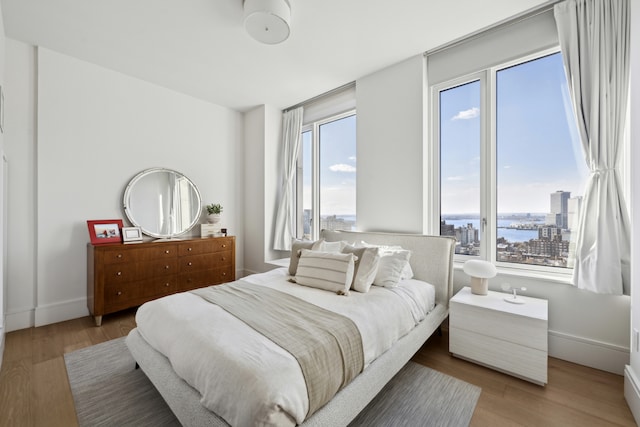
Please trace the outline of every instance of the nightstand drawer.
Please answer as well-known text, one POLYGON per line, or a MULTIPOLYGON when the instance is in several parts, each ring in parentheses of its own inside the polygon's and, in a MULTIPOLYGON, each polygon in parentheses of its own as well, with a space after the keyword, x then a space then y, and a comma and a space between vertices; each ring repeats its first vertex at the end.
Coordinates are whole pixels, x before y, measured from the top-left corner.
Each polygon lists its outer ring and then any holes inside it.
POLYGON ((522 378, 542 384, 547 383, 547 352, 519 345, 481 334, 460 329, 450 326, 450 350, 454 355, 471 360, 522 378))
MULTIPOLYGON (((450 326, 517 344, 546 352, 548 347, 547 326, 548 321, 514 314, 451 301, 450 306, 450 326)), ((510 303, 504 302, 505 305, 510 303)))

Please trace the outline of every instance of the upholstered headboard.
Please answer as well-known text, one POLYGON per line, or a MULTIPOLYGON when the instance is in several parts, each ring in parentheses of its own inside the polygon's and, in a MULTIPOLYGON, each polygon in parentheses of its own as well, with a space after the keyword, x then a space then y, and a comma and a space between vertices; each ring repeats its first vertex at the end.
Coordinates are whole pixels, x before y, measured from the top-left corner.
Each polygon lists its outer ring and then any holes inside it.
POLYGON ((398 245, 412 252, 410 262, 415 278, 428 282, 436 287, 436 302, 447 306, 453 290, 453 260, 455 244, 455 239, 451 237, 431 236, 426 235, 373 232, 322 230, 320 237, 330 242, 339 241, 344 241, 354 244, 363 241, 370 244, 387 245, 398 245))

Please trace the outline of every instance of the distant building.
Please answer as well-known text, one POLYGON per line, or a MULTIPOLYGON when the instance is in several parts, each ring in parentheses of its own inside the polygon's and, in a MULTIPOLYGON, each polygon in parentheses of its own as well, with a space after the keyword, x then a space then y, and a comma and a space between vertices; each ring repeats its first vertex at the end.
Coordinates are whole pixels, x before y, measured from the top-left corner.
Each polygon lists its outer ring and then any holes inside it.
POLYGON ((445 220, 441 220, 440 227, 440 235, 443 236, 455 236, 455 228, 453 224, 447 224, 445 220))
POLYGON ((479 237, 477 229, 472 226, 474 224, 468 223, 466 227, 459 227, 456 231, 456 239, 463 245, 472 245, 479 241, 479 237))
POLYGON ((556 191, 555 193, 551 193, 550 198, 550 212, 547 216, 547 224, 551 225, 555 225, 563 229, 568 229, 568 202, 571 193, 564 191, 556 191), (555 220, 555 222, 550 222, 550 220, 555 220))
POLYGON ((577 230, 579 214, 582 206, 582 197, 580 196, 569 198, 568 203, 568 228, 571 230, 577 230))
POLYGON ((555 226, 544 226, 538 228, 538 239, 543 240, 553 240, 558 239, 562 240, 562 228, 555 226))

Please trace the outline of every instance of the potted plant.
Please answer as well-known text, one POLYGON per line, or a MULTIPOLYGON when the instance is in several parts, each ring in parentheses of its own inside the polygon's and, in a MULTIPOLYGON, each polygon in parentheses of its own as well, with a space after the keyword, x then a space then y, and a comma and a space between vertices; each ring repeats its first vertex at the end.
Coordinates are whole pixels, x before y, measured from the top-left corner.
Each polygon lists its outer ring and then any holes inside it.
POLYGON ((210 204, 206 206, 206 207, 208 214, 207 221, 210 223, 214 224, 219 222, 223 208, 220 204, 210 204))

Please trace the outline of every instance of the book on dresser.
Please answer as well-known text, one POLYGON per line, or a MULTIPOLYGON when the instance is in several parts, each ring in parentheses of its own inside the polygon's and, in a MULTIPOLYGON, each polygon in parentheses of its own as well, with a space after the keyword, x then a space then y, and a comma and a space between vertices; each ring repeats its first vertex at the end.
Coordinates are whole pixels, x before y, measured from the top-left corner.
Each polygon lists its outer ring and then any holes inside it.
POLYGON ((96 325, 100 327, 104 315, 140 305, 148 301, 174 293, 229 282, 235 280, 235 236, 156 242, 146 242, 133 245, 118 244, 96 245, 87 244, 87 302, 90 313, 94 318, 96 325))

